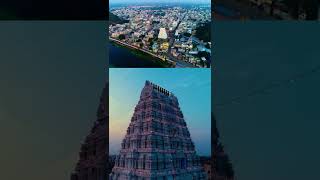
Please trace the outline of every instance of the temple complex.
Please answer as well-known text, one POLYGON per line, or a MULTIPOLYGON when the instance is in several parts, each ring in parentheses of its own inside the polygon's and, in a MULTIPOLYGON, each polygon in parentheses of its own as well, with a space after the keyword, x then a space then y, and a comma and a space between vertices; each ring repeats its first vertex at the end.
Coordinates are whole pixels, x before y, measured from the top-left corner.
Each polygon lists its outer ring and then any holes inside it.
POLYGON ((168 38, 167 33, 165 28, 160 28, 158 36, 159 39, 167 39, 168 38))
POLYGON ((106 171, 107 165, 106 160, 107 162, 107 138, 108 130, 107 126, 108 112, 107 101, 108 103, 108 86, 107 84, 103 91, 97 113, 97 118, 92 128, 90 134, 86 138, 84 142, 81 147, 79 155, 79 160, 76 166, 74 171, 71 175, 71 180, 107 180, 108 177, 106 171))
POLYGON ((121 149, 115 160, 115 164, 109 176, 109 180, 128 180, 130 179, 139 180, 203 180, 207 179, 206 174, 200 164, 199 157, 196 155, 195 146, 191 139, 189 131, 179 106, 178 100, 173 93, 147 80, 140 96, 140 100, 136 106, 125 136, 121 144, 121 149))
POLYGON ((213 149, 213 166, 212 179, 215 180, 234 180, 234 173, 233 168, 228 156, 224 151, 223 145, 222 144, 219 139, 219 134, 217 126, 215 117, 213 115, 213 121, 212 119, 213 127, 212 133, 213 141, 212 147, 213 149))

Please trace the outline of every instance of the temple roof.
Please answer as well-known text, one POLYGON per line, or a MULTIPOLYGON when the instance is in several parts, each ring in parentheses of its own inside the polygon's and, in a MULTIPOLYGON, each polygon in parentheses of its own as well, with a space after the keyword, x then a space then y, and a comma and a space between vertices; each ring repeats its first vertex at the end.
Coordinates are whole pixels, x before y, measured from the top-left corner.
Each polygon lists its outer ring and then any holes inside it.
POLYGON ((174 95, 173 93, 158 85, 148 80, 147 79, 145 85, 148 86, 152 86, 154 90, 155 90, 165 95, 170 96, 174 96, 174 95))

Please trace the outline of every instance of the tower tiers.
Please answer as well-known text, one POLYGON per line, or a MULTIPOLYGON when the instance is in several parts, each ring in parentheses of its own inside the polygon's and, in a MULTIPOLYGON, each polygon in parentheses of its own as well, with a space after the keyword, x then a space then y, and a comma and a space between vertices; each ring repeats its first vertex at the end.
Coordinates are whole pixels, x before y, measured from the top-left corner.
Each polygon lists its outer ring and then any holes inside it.
POLYGON ((86 137, 84 142, 81 147, 79 154, 79 160, 76 166, 74 171, 71 175, 70 180, 106 180, 108 177, 106 173, 107 167, 106 158, 107 160, 107 138, 108 140, 107 134, 108 129, 107 125, 108 117, 108 108, 107 104, 108 100, 108 84, 106 84, 101 97, 99 107, 98 107, 96 120, 88 136, 86 137))
POLYGON ((109 176, 109 180, 145 179, 143 180, 155 179, 162 180, 177 179, 186 180, 201 179, 208 179, 199 162, 199 158, 196 154, 194 143, 192 141, 184 118, 179 106, 178 99, 169 91, 147 80, 141 93, 139 102, 136 106, 125 136, 121 144, 121 150, 115 161, 115 166, 109 176))

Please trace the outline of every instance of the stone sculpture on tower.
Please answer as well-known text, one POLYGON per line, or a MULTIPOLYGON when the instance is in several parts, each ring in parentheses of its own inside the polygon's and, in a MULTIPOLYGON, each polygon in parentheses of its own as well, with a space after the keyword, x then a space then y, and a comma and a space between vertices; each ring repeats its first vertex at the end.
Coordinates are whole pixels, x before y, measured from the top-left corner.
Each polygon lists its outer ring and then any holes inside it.
POLYGON ((106 172, 107 166, 106 159, 107 161, 107 144, 108 136, 107 138, 108 130, 107 126, 108 116, 108 108, 107 104, 108 100, 108 84, 106 84, 101 97, 100 102, 97 113, 97 117, 91 130, 89 135, 86 137, 85 141, 81 146, 79 154, 79 160, 74 170, 71 175, 71 180, 107 180, 108 176, 106 172))
POLYGON ((195 146, 191 139, 189 132, 177 99, 174 94, 159 86, 147 80, 141 93, 139 102, 136 106, 125 136, 121 144, 121 149, 115 160, 115 164, 109 177, 110 180, 127 180, 131 179, 138 180, 203 180, 207 179, 206 174, 200 164, 199 157, 196 155, 195 146))

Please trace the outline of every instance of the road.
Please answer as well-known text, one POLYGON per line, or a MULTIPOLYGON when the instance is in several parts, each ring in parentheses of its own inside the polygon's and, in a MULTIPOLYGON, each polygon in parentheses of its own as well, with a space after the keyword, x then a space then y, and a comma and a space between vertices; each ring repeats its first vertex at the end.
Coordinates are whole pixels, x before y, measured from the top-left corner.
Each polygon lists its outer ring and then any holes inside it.
POLYGON ((184 18, 185 18, 186 14, 185 14, 181 20, 180 20, 175 29, 168 34, 169 44, 167 55, 168 58, 173 61, 176 62, 176 66, 179 67, 196 67, 190 63, 186 62, 187 61, 180 60, 173 56, 171 52, 171 48, 174 42, 174 36, 175 32, 184 18))
POLYGON ((129 44, 116 39, 110 37, 109 40, 113 41, 120 44, 134 49, 139 50, 150 55, 159 59, 163 61, 167 61, 173 64, 177 67, 179 68, 180 67, 194 67, 193 65, 184 61, 179 60, 175 61, 170 58, 168 59, 169 58, 164 59, 164 58, 151 52, 129 44))

